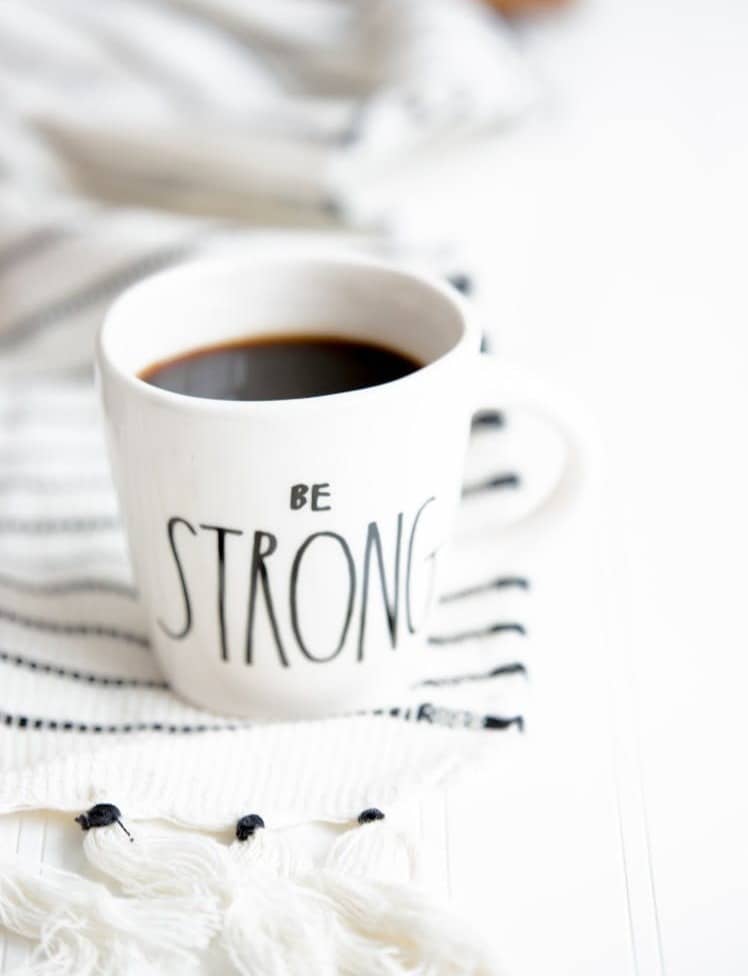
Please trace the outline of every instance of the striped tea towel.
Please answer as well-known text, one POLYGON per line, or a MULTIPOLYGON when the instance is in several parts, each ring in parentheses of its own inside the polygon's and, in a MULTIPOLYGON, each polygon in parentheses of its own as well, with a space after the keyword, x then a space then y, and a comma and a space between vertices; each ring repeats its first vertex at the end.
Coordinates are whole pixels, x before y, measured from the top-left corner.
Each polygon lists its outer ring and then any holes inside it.
POLYGON ((81 877, 10 862, 0 868, 0 924, 35 941, 32 972, 95 973, 115 958, 109 973, 182 972, 209 950, 221 952, 238 973, 375 973, 373 959, 387 959, 381 974, 404 974, 431 958, 434 973, 498 972, 478 943, 423 896, 409 893, 414 863, 407 838, 389 826, 402 800, 440 782, 496 745, 495 732, 523 729, 532 590, 526 567, 504 545, 503 523, 535 504, 549 478, 543 459, 557 447, 519 415, 482 414, 475 419, 462 509, 429 639, 433 654, 428 669, 401 699, 374 713, 309 722, 257 725, 200 711, 173 696, 150 653, 111 487, 90 370, 91 337, 106 304, 121 287, 148 270, 190 255, 252 247, 250 236, 124 212, 54 225, 16 226, 0 243, 0 346, 0 550, 0 814, 31 809, 74 811, 85 833, 84 852, 95 869, 115 879, 125 897, 81 877), (284 829, 316 821, 348 825, 318 870, 285 846, 284 829), (192 831, 152 833, 145 822, 166 819, 192 831), (197 832, 233 830, 237 839, 230 846, 197 832), (239 911, 256 885, 262 911, 239 911), (367 906, 364 926, 357 905, 367 906))
MULTIPOLYGON (((130 755, 142 775, 134 778, 130 806, 196 826, 225 827, 241 804, 231 790, 207 791, 215 808, 208 814, 160 789, 160 773, 187 763, 195 776, 195 751, 207 757, 202 774, 241 788, 231 754, 247 756, 243 743, 263 738, 268 745, 249 754, 254 764, 274 757, 273 741, 295 735, 303 749, 313 735, 344 743, 357 728, 380 763, 389 796, 433 775, 419 750, 429 750, 439 768, 444 762, 442 735, 447 728, 519 730, 523 724, 526 650, 533 591, 524 566, 502 555, 502 520, 534 495, 537 461, 549 445, 530 423, 493 414, 476 417, 465 483, 465 498, 442 595, 431 627, 432 666, 401 700, 392 702, 387 716, 357 716, 308 726, 259 728, 199 711, 176 698, 166 686, 151 655, 128 562, 102 441, 89 364, 93 333, 112 295, 137 276, 187 255, 250 249, 253 235, 233 233, 145 214, 121 212, 43 225, 16 226, 0 242, 0 368, 4 377, 0 398, 0 675, 0 755, 4 774, 0 786, 0 811, 41 805, 72 810, 85 804, 103 773, 92 774, 85 763, 96 762, 119 776, 130 755), (405 761, 405 740, 415 743, 415 757, 397 778, 383 760, 386 739, 405 761), (150 800, 137 793, 155 790, 150 800)), ((328 770, 329 788, 319 790, 319 805, 266 798, 282 820, 349 817, 351 810, 337 799, 346 770, 343 762, 328 770)), ((473 736, 449 736, 451 758, 478 747, 473 736)), ((371 782, 361 781, 361 793, 370 793, 371 782)), ((287 247, 290 235, 282 235, 277 244, 287 247)), ((253 781, 261 781, 261 770, 253 768, 253 781)))
MULTIPOLYGON (((29 765, 75 755, 120 749, 129 741, 147 736, 188 743, 187 758, 197 735, 223 729, 222 736, 208 736, 218 754, 225 756, 227 738, 259 735, 287 737, 289 730, 250 730, 249 724, 207 714, 180 701, 168 689, 150 652, 135 589, 132 582, 99 427, 97 402, 89 377, 63 379, 33 376, 7 381, 0 396, 0 655, 3 783, 0 787, 0 806, 5 809, 37 803, 19 792, 18 777, 30 785, 29 765)), ((500 463, 501 418, 483 416, 474 428, 474 452, 461 521, 464 537, 455 539, 447 582, 430 629, 434 663, 404 699, 393 703, 388 717, 338 719, 326 727, 333 738, 348 738, 347 725, 373 729, 372 748, 379 749, 382 735, 404 735, 400 720, 473 728, 522 728, 530 582, 521 568, 501 560, 500 536, 478 536, 470 508, 481 509, 487 497, 523 490, 516 484, 517 472, 479 466, 500 463), (475 548, 493 552, 491 572, 470 569, 481 564, 475 548)), ((185 822, 221 826, 220 817, 206 822, 175 808, 161 811, 185 822)), ((45 805, 75 807, 82 801, 55 795, 45 797, 45 805)), ((298 741, 308 741, 309 728, 298 729, 298 741)), ((133 755, 155 754, 138 743, 133 755)))

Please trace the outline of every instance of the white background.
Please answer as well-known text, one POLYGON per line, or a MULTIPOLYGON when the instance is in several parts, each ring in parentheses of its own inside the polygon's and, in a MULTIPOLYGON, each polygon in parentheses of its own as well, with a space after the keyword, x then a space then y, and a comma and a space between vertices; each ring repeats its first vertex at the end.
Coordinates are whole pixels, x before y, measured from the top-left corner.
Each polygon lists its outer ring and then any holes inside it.
POLYGON ((604 430, 609 476, 608 517, 617 569, 620 626, 633 674, 632 723, 637 739, 661 953, 650 949, 639 971, 728 976, 748 973, 748 795, 746 765, 748 738, 748 531, 748 466, 746 462, 748 315, 746 240, 748 213, 748 5, 738 0, 592 0, 529 32, 526 45, 554 94, 549 116, 505 139, 490 161, 473 165, 452 220, 466 232, 483 271, 480 281, 500 349, 577 391, 604 430))

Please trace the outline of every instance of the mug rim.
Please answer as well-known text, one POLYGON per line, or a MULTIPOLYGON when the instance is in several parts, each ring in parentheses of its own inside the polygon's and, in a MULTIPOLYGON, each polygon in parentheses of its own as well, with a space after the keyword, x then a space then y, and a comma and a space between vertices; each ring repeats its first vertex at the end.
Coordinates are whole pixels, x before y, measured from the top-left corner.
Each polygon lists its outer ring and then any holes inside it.
POLYGON ((95 354, 97 375, 108 372, 115 377, 134 395, 164 406, 188 411, 238 413, 319 407, 355 402, 360 403, 394 388, 400 390, 437 377, 454 359, 469 353, 471 344, 478 353, 480 341, 468 304, 455 288, 434 275, 394 262, 371 257, 332 251, 296 252, 286 257, 273 253, 264 254, 260 252, 251 255, 194 259, 149 275, 127 288, 111 303, 97 332, 95 354), (332 268, 368 268, 416 282, 437 295, 456 312, 461 333, 445 352, 402 377, 372 386, 317 396, 259 400, 240 400, 212 398, 178 393, 152 385, 123 366, 109 348, 108 341, 123 307, 136 295, 175 278, 212 272, 241 273, 259 265, 293 268, 310 264, 325 265, 332 268))

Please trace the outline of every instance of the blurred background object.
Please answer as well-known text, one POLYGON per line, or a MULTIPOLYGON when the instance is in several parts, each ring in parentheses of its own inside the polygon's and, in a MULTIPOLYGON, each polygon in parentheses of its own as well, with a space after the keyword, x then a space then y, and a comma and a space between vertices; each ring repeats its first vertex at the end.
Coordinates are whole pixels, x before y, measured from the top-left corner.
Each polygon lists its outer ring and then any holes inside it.
POLYGON ((172 0, 166 3, 116 0, 103 4, 85 0, 10 0, 0 7, 0 78, 5 106, 0 121, 0 163, 5 191, 24 194, 24 207, 57 195, 278 224, 374 224, 392 211, 395 185, 407 170, 421 171, 440 156, 522 117, 538 97, 537 86, 504 22, 478 0, 278 0, 260 5, 228 0, 172 0))
POLYGON ((503 13, 509 16, 516 16, 531 15, 548 11, 568 5, 572 0, 487 0, 487 2, 503 13))
POLYGON ((259 227, 345 231, 347 246, 365 235, 367 247, 447 273, 467 271, 448 211, 456 175, 445 163, 462 161, 530 113, 542 100, 543 89, 506 20, 480 0, 288 0, 249 4, 235 0, 32 0, 7 0, 0 7, 0 263, 15 271, 3 281, 0 333, 4 369, 83 366, 90 361, 94 331, 107 302, 136 278, 185 258, 255 243, 245 235, 259 227), (38 260, 18 263, 19 253, 38 260))

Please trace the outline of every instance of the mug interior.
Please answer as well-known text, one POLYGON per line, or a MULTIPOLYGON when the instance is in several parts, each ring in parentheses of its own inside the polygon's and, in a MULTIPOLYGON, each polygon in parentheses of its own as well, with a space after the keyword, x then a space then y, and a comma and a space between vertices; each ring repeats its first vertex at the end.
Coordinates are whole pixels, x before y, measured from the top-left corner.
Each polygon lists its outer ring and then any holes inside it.
POLYGON ((447 286, 387 265, 356 259, 293 258, 198 262, 161 273, 134 286, 114 302, 100 335, 100 350, 116 370, 132 377, 154 364, 203 347, 267 334, 324 334, 374 342, 402 352, 424 366, 435 362, 458 345, 465 335, 466 324, 458 296, 452 296, 447 286))

